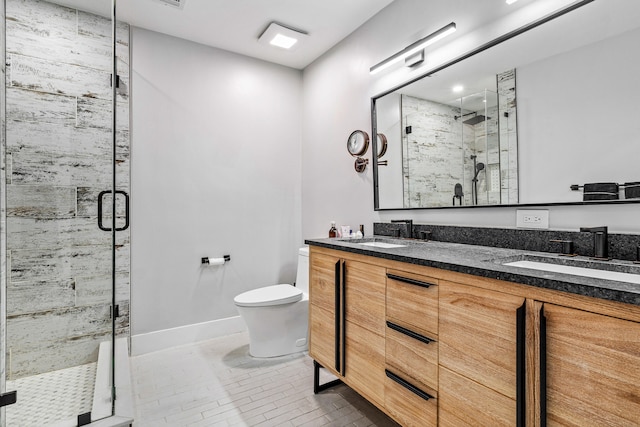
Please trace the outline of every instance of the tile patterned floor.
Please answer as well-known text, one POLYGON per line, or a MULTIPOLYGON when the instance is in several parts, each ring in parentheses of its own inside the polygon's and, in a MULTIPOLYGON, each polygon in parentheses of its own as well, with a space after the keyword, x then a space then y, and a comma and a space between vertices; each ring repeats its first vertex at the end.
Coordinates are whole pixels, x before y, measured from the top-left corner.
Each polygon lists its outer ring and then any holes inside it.
POLYGON ((392 420, 348 387, 341 385, 317 395, 313 395, 313 362, 305 353, 269 359, 253 359, 248 354, 248 334, 242 333, 186 346, 177 347, 132 358, 132 373, 137 415, 134 427, 152 427, 170 426, 174 427, 227 426, 358 426, 398 426, 392 420))
POLYGON ((96 362, 23 378, 12 381, 7 381, 6 390, 18 390, 18 403, 6 407, 7 427, 40 427, 66 420, 77 420, 78 415, 91 411, 96 373, 96 362))

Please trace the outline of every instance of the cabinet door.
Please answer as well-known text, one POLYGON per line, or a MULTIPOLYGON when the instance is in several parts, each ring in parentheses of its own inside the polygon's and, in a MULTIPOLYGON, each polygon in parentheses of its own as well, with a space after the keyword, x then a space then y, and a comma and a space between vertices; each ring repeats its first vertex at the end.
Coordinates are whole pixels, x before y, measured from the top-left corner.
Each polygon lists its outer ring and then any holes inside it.
POLYGON ((514 427, 516 417, 516 408, 513 400, 493 390, 441 366, 439 376, 439 426, 446 427, 476 426, 481 427, 489 426, 494 427, 514 427))
POLYGON ((346 383, 367 399, 380 405, 384 405, 384 383, 385 375, 384 371, 385 349, 384 337, 370 331, 352 322, 347 321, 345 327, 346 338, 345 351, 346 357, 344 374, 346 383))
POLYGON ((336 352, 336 336, 334 326, 335 318, 333 313, 327 310, 321 308, 316 305, 309 304, 309 326, 310 328, 309 355, 320 364, 337 375, 340 371, 340 365, 339 356, 336 352))
POLYGON ((546 421, 548 426, 562 425, 571 426, 636 426, 640 424, 640 324, 633 322, 545 303, 543 307, 542 344, 542 359, 546 353, 546 370, 543 361, 542 384, 546 381, 546 399, 542 390, 542 403, 546 402, 546 421))
POLYGON ((343 303, 345 304, 345 359, 344 374, 348 384, 364 396, 380 405, 384 403, 385 355, 385 303, 386 269, 375 265, 358 262, 347 259, 345 263, 345 295, 343 303))
POLYGON ((385 330, 385 307, 386 269, 378 266, 349 260, 346 260, 345 265, 346 280, 345 278, 346 294, 345 298, 346 308, 345 317, 347 321, 352 322, 379 335, 384 336, 385 330))
POLYGON ((340 371, 339 338, 340 319, 336 316, 340 314, 336 304, 340 293, 338 289, 341 259, 311 252, 310 257, 309 300, 309 323, 310 327, 309 346, 309 355, 323 366, 337 373, 340 371))
MULTIPOLYGON (((439 288, 439 364, 462 377, 472 380, 483 388, 489 389, 511 399, 512 410, 507 419, 495 425, 522 425, 525 406, 524 349, 525 330, 524 317, 524 298, 445 281, 441 281, 439 288)), ((470 406, 468 416, 474 418, 473 411, 479 411, 476 416, 485 416, 484 411, 493 412, 492 404, 496 400, 486 399, 483 406, 470 406)), ((471 395, 477 392, 470 389, 468 393, 459 395, 460 407, 464 407, 464 400, 476 398, 471 395)), ((448 387, 441 375, 440 380, 441 391, 448 387)), ((441 406, 445 403, 446 397, 441 394, 440 399, 441 406)), ((451 395, 449 399, 456 399, 456 395, 451 395)))

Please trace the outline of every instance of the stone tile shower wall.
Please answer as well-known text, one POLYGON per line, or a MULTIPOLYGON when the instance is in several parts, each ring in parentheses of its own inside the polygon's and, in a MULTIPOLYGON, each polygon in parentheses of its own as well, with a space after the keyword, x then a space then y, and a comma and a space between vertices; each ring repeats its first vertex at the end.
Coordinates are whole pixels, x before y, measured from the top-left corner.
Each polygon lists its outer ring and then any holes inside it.
MULTIPOLYGON (((111 20, 39 0, 6 0, 6 168, 7 310, 7 352, 10 359, 7 376, 13 379, 95 361, 99 343, 111 337, 111 233, 97 228, 97 197, 99 192, 112 188, 112 132, 111 93, 112 53, 111 20)), ((117 62, 121 82, 117 99, 117 188, 129 192, 129 27, 118 23, 117 62)), ((129 331, 129 231, 119 232, 116 244, 116 292, 121 315, 117 320, 117 335, 127 335, 129 331)), ((105 197, 105 206, 111 203, 105 197)))
POLYGON ((451 206, 456 182, 463 182, 463 161, 464 152, 462 140, 462 130, 453 117, 460 114, 460 108, 407 95, 401 95, 401 102, 403 149, 404 208, 432 206, 451 206), (411 126, 411 133, 406 133, 406 126, 411 126))

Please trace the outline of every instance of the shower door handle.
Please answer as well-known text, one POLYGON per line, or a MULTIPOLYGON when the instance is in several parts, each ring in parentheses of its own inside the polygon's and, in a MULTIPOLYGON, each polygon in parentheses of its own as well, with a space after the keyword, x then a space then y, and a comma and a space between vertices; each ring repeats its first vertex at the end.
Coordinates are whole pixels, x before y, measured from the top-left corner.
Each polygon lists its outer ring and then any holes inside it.
MULTIPOLYGON (((106 231, 112 231, 111 227, 105 227, 102 222, 103 212, 103 203, 104 195, 113 193, 111 190, 106 190, 99 193, 98 198, 98 226, 101 230, 106 231)), ((124 195, 125 199, 125 225, 122 227, 116 227, 116 231, 122 231, 126 230, 129 226, 129 195, 125 191, 119 190, 115 190, 115 195, 120 194, 124 195)), ((115 211, 111 214, 115 215, 115 211)))

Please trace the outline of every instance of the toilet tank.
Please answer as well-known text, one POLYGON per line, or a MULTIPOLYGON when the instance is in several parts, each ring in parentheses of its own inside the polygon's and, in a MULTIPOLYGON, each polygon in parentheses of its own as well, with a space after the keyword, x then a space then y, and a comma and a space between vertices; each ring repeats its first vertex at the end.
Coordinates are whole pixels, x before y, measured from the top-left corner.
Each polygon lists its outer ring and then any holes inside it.
POLYGON ((296 287, 304 292, 308 293, 309 289, 309 247, 303 247, 299 249, 299 251, 297 268, 296 287))

